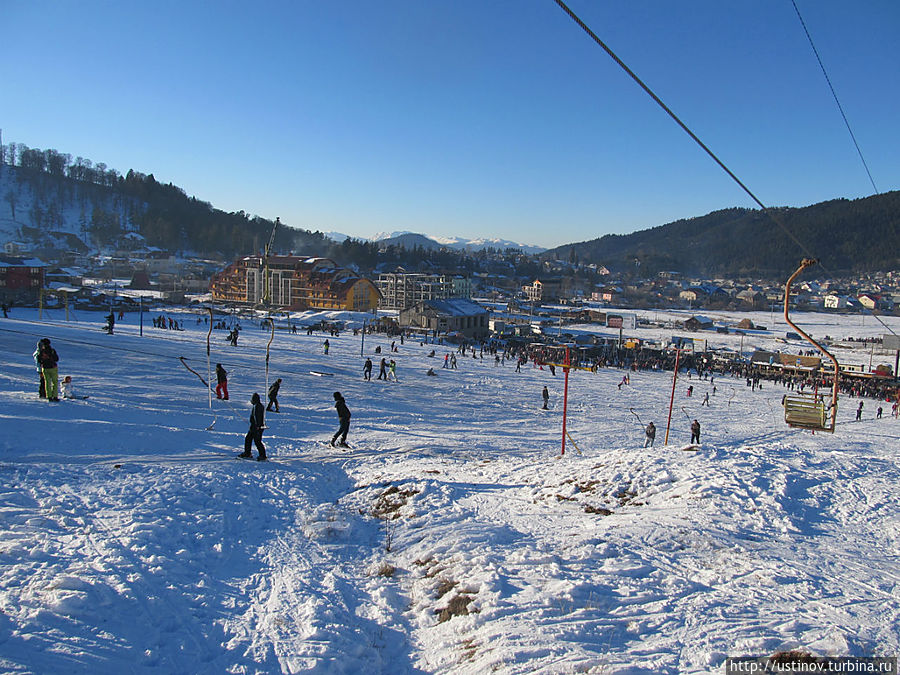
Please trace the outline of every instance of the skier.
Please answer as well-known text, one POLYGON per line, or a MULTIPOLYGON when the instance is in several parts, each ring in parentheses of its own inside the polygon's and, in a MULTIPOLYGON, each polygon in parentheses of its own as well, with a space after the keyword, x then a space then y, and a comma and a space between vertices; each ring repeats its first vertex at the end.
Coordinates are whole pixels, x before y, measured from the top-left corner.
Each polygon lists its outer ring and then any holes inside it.
POLYGON ((383 380, 381 379, 387 380, 387 375, 386 371, 387 367, 387 361, 383 356, 380 363, 380 370, 379 375, 376 379, 383 380))
POLYGON ((700 442, 700 424, 697 419, 694 419, 690 427, 691 431, 691 444, 697 443, 698 445, 700 442))
POLYGON ((105 329, 109 335, 112 335, 113 333, 115 322, 115 316, 112 310, 106 317, 107 325, 106 323, 105 329))
POLYGON ((544 411, 548 409, 549 396, 549 392, 547 386, 544 386, 542 391, 543 407, 544 411))
POLYGON ((645 442, 643 447, 653 447, 655 438, 656 428, 652 420, 647 426, 645 430, 646 437, 645 442))
POLYGON ((861 418, 863 407, 863 401, 860 401, 856 413, 856 420, 860 422, 861 418))
POLYGON ((335 400, 335 405, 340 423, 337 431, 331 440, 331 445, 335 447, 338 437, 342 437, 339 444, 342 447, 348 447, 346 440, 349 429, 351 414, 346 404, 345 400, 340 392, 334 392, 333 396, 335 400))
POLYGON ((265 428, 264 421, 265 412, 258 393, 254 393, 251 398, 252 408, 249 420, 250 425, 244 441, 244 452, 238 456, 245 458, 251 458, 252 454, 250 449, 251 443, 255 443, 258 453, 257 461, 264 461, 267 459, 265 446, 262 442, 262 436, 265 428))
POLYGON ((707 392, 706 391, 703 402, 702 402, 700 407, 705 406, 709 407, 710 406, 709 399, 709 393, 707 392))
POLYGON ((216 363, 216 370, 217 383, 216 390, 216 398, 221 399, 228 400, 229 396, 227 386, 227 371, 223 368, 221 363, 216 363))
POLYGON ((363 373, 365 381, 371 381, 371 376, 373 364, 370 358, 367 358, 364 366, 363 373))
POLYGON ((267 411, 271 411, 273 406, 276 413, 280 412, 277 398, 281 385, 282 379, 278 378, 269 388, 268 393, 268 404, 266 408, 267 411))
POLYGON ((687 396, 690 397, 692 396, 693 390, 693 385, 690 385, 687 389, 687 396))
POLYGON ((323 342, 324 355, 328 355, 330 346, 329 340, 327 339, 323 342))
POLYGON ((392 378, 395 382, 399 382, 396 372, 396 363, 392 358, 389 363, 389 374, 388 379, 392 378))
POLYGON ((44 382, 43 370, 38 358, 45 339, 41 339, 36 343, 36 348, 33 353, 33 357, 36 369, 39 376, 39 398, 46 398, 45 381, 44 382))
POLYGON ((42 370, 42 374, 45 387, 45 392, 47 400, 51 402, 58 402, 59 385, 58 378, 58 364, 59 358, 56 350, 52 347, 49 338, 44 338, 37 358, 42 370))

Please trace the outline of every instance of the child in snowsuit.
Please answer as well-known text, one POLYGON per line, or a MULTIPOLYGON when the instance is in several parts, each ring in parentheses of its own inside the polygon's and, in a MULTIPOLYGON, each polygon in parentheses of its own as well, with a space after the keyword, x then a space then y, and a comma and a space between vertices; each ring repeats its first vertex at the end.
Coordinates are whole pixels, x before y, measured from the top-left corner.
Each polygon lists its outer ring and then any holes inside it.
POLYGON ((333 396, 335 400, 335 406, 339 419, 340 424, 338 429, 331 441, 331 445, 335 446, 338 438, 341 438, 339 445, 342 447, 348 447, 346 441, 347 436, 349 429, 351 414, 346 404, 345 400, 340 392, 334 392, 333 396))
POLYGON ((239 456, 245 458, 252 458, 251 443, 255 443, 258 453, 257 461, 265 461, 267 458, 266 453, 266 449, 262 441, 263 430, 265 429, 264 420, 264 410, 258 393, 254 393, 251 398, 252 408, 249 420, 250 425, 244 441, 244 452, 239 456))
POLYGON ((228 400, 229 396, 227 386, 227 373, 220 363, 216 363, 216 370, 217 381, 216 392, 216 398, 221 399, 228 400))

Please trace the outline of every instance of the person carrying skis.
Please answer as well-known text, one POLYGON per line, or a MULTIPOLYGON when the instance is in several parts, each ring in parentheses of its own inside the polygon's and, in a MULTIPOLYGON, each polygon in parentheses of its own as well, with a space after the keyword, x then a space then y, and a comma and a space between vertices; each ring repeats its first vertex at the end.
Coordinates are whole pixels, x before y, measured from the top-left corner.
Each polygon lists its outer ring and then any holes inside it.
POLYGON ((544 386, 542 391, 543 407, 544 411, 548 409, 549 396, 549 392, 547 386, 544 386))
POLYGON ((217 383, 215 391, 217 399, 229 400, 229 396, 227 386, 227 372, 223 367, 221 363, 216 363, 216 370, 217 383))
POLYGON ((331 445, 335 447, 338 437, 342 438, 338 444, 342 447, 348 447, 346 440, 349 429, 351 414, 346 404, 345 400, 340 392, 334 392, 333 396, 335 400, 335 406, 339 419, 340 424, 338 429, 331 440, 331 445))
POLYGON ((700 424, 698 420, 694 419, 690 427, 691 431, 691 444, 697 443, 698 445, 700 442, 700 424))
POLYGON ((369 381, 371 380, 371 376, 373 364, 370 358, 367 358, 363 370, 364 380, 369 381))
POLYGON ((262 441, 262 437, 265 427, 264 420, 265 412, 258 393, 254 393, 251 398, 252 408, 249 420, 250 425, 244 441, 244 452, 238 457, 247 458, 252 458, 251 447, 251 443, 255 443, 258 453, 257 461, 267 460, 266 449, 262 441))
POLYGON ((646 439, 643 447, 653 447, 656 433, 656 428, 652 420, 647 426, 645 430, 646 439))
POLYGON ((266 408, 267 411, 271 411, 273 406, 276 413, 280 412, 277 398, 280 388, 282 382, 282 378, 277 378, 269 388, 268 393, 268 404, 266 408))
POLYGON ((59 358, 56 350, 52 347, 49 338, 44 338, 38 354, 38 362, 42 370, 42 376, 44 381, 46 398, 51 402, 58 402, 59 387, 58 376, 58 364, 59 358))

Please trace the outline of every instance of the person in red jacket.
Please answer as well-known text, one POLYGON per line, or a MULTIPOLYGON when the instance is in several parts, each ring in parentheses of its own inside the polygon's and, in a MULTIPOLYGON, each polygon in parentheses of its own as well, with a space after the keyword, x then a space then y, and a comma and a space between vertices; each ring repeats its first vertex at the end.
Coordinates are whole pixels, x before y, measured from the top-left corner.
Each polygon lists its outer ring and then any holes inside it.
POLYGON ((216 367, 217 385, 215 390, 217 399, 221 399, 228 400, 229 398, 227 383, 227 373, 221 363, 217 363, 216 367))

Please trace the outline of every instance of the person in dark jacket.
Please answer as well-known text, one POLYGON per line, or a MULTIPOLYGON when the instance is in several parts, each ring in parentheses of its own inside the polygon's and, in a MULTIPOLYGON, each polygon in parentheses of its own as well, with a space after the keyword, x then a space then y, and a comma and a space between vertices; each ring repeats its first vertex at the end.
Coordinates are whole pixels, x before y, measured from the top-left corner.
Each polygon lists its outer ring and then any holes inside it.
POLYGON ((216 363, 216 375, 217 379, 216 394, 217 399, 229 400, 229 396, 227 386, 227 372, 223 367, 221 363, 216 363))
POLYGON ((45 338, 39 350, 37 359, 40 366, 45 386, 45 392, 47 400, 53 402, 58 402, 59 385, 58 378, 58 364, 59 358, 56 350, 52 347, 49 339, 45 338))
POLYGON ((42 367, 39 361, 39 357, 41 350, 46 338, 44 338, 37 341, 36 348, 33 353, 33 357, 36 369, 40 379, 39 386, 39 397, 45 400, 46 396, 45 384, 42 367))
POLYGON ((544 411, 548 409, 549 398, 550 398, 548 389, 545 385, 542 391, 543 407, 544 411))
POLYGON ((339 444, 342 447, 348 447, 346 441, 347 436, 349 429, 351 414, 346 404, 345 400, 340 392, 334 392, 333 396, 335 400, 335 405, 339 418, 340 424, 338 429, 331 441, 331 445, 335 447, 338 437, 342 437, 339 444))
POLYGON ((277 398, 281 385, 282 379, 278 378, 269 388, 268 393, 268 404, 266 407, 266 411, 272 411, 273 406, 276 413, 280 412, 277 398))
POLYGON ((646 434, 645 442, 643 447, 653 447, 655 439, 656 431, 655 424, 651 421, 645 429, 645 436, 646 434))
POLYGON ((367 358, 364 366, 363 373, 365 381, 371 381, 371 376, 373 364, 370 358, 367 358))
POLYGON ((700 443, 700 424, 698 420, 694 419, 691 425, 691 443, 700 443))
POLYGON ((267 459, 265 446, 262 442, 262 437, 265 426, 264 418, 265 412, 258 393, 254 393, 251 398, 252 408, 249 420, 249 429, 245 437, 244 444, 244 452, 239 456, 243 458, 252 458, 251 443, 255 443, 258 453, 257 461, 264 461, 267 459))

